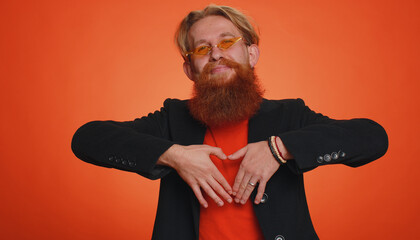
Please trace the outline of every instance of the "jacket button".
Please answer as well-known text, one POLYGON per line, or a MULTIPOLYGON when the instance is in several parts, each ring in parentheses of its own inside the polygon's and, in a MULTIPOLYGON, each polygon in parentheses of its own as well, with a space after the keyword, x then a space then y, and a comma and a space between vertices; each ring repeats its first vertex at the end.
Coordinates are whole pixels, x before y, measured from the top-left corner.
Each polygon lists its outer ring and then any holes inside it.
POLYGON ((136 164, 137 163, 133 162, 129 161, 129 165, 130 167, 134 167, 136 164))
POLYGON ((331 154, 331 156, 333 160, 337 160, 339 156, 338 157, 338 153, 334 152, 331 154))
POLYGON ((273 239, 276 240, 285 240, 285 239, 282 235, 278 235, 273 239))
POLYGON ((111 156, 107 159, 112 162, 113 160, 114 162, 114 156, 111 156))
POLYGON ((261 200, 261 204, 262 202, 263 204, 267 202, 268 200, 268 195, 265 193, 263 193, 263 196, 261 200))
POLYGON ((346 155, 346 153, 345 152, 341 152, 340 155, 340 157, 344 158, 346 155))
POLYGON ((323 163, 323 157, 322 156, 318 156, 317 161, 319 163, 323 163))
POLYGON ((327 154, 325 154, 323 158, 325 162, 330 162, 331 160, 331 155, 327 154))
POLYGON ((127 165, 127 161, 126 160, 122 160, 122 164, 125 165, 127 165))

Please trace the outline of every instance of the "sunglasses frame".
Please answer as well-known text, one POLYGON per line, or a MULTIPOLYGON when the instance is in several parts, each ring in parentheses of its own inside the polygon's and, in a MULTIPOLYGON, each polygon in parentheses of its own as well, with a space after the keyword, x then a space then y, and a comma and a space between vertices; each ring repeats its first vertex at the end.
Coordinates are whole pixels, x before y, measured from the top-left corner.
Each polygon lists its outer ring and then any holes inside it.
POLYGON ((197 55, 202 56, 206 55, 210 53, 214 47, 216 47, 222 50, 224 50, 228 49, 234 45, 239 41, 243 39, 242 37, 235 37, 233 38, 229 38, 221 40, 219 43, 213 46, 207 46, 203 45, 196 48, 192 51, 187 52, 186 51, 185 56, 188 57, 191 55, 197 55), (225 41, 227 40, 233 40, 233 41, 232 45, 227 48, 220 48, 220 46, 224 40, 225 41), (198 49, 204 47, 208 48, 208 52, 204 54, 197 54, 198 49))

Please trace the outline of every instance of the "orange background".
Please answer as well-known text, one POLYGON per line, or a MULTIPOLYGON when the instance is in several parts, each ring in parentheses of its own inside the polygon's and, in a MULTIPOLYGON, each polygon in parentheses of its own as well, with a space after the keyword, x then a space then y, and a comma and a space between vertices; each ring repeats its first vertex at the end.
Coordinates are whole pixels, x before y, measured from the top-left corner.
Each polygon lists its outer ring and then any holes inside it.
MULTIPOLYGON (((157 200, 159 182, 145 179, 136 174, 89 165, 77 159, 70 150, 70 142, 73 134, 78 127, 90 120, 131 120, 159 108, 166 97, 185 99, 189 97, 192 85, 182 71, 182 60, 173 43, 173 34, 178 23, 190 10, 201 9, 210 2, 204 1, 53 1, 40 0, 36 1, 1 1, 0 6, 1 30, 0 47, 1 109, 0 160, 0 233, 2 239, 150 239, 157 200)), ((420 5, 418 1, 329 0, 307 1, 265 1, 233 0, 221 2, 244 10, 258 23, 261 35, 261 57, 256 69, 266 89, 266 97, 275 99, 302 97, 312 109, 335 118, 368 117, 377 121, 385 127, 389 135, 390 148, 387 154, 379 160, 357 169, 341 166, 322 167, 305 174, 308 202, 315 227, 321 239, 412 239, 418 236, 419 222, 419 175, 418 171, 419 107, 420 5)))

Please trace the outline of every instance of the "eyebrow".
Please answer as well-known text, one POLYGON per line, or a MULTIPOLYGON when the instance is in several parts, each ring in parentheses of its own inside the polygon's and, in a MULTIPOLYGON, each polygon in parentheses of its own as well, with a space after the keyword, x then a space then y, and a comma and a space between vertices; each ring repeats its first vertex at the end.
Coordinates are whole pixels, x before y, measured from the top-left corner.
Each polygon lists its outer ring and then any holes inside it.
MULTIPOLYGON (((220 34, 219 37, 222 38, 227 36, 231 37, 235 37, 236 36, 232 33, 228 32, 224 32, 220 34)), ((194 43, 194 46, 198 46, 200 44, 207 43, 208 41, 204 39, 202 39, 198 40, 198 41, 194 43)))

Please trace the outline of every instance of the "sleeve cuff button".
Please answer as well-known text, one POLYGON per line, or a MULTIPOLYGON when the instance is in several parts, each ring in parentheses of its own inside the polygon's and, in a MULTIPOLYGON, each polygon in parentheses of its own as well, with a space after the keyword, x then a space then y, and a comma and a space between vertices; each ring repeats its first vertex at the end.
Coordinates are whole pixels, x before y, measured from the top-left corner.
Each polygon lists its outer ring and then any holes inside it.
POLYGON ((323 163, 323 157, 321 156, 320 155, 317 159, 318 164, 319 163, 323 163))

